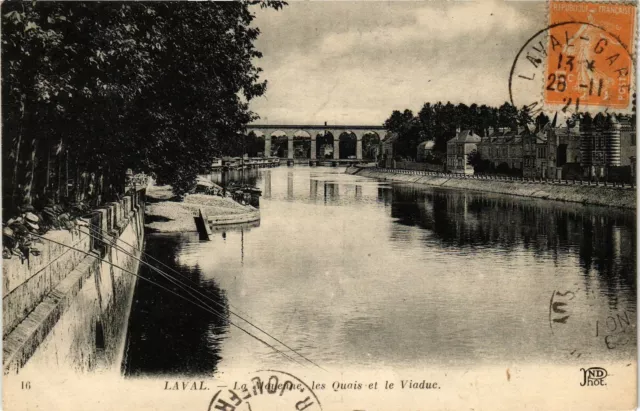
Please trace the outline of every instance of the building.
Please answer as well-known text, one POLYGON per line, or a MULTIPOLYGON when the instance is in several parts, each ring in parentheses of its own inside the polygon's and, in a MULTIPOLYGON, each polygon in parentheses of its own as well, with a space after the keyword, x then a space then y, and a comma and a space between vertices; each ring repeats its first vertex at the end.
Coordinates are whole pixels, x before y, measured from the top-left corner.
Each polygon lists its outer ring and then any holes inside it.
POLYGON ((557 126, 557 113, 550 126, 546 127, 547 145, 547 168, 545 176, 549 178, 559 179, 576 178, 580 172, 581 153, 580 152, 581 139, 580 135, 580 123, 579 119, 570 119, 557 126))
POLYGON ((609 166, 607 169, 607 179, 610 181, 620 181, 629 182, 635 180, 636 166, 636 135, 635 124, 632 126, 628 118, 617 118, 621 125, 620 136, 620 166, 609 166))
POLYGON ((418 162, 424 162, 428 159, 433 157, 433 150, 435 145, 435 141, 422 141, 417 147, 417 154, 416 158, 418 162))
POLYGON ((527 129, 522 135, 523 170, 522 171, 523 177, 532 178, 539 178, 546 174, 548 145, 547 135, 552 125, 548 124, 541 129, 527 129))
POLYGON ((581 164, 585 177, 592 178, 606 178, 608 169, 621 166, 621 142, 622 126, 614 115, 598 113, 592 120, 590 116, 585 115, 581 121, 580 134, 580 156, 581 164))
POLYGON ((621 150, 620 160, 621 166, 629 166, 635 171, 636 153, 636 126, 632 119, 627 117, 620 117, 619 121, 621 125, 621 137, 620 152, 621 150))
POLYGON ((458 131, 457 135, 447 142, 447 170, 457 174, 474 174, 474 169, 472 165, 467 164, 467 157, 473 150, 477 150, 477 146, 481 141, 481 137, 469 130, 458 131))
POLYGON ((523 166, 523 148, 522 139, 525 128, 514 130, 507 128, 500 128, 494 131, 493 127, 489 127, 487 136, 482 137, 482 141, 478 144, 478 151, 482 160, 489 160, 493 169, 497 169, 501 165, 513 170, 522 170, 523 166))

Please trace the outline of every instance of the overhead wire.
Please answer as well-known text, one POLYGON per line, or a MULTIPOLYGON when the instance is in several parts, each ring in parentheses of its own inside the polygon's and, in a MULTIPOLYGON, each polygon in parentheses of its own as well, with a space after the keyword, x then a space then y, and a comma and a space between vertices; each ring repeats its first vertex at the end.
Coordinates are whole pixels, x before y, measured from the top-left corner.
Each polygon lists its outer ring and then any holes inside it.
MULTIPOLYGON (((152 280, 144 277, 113 263, 104 261, 107 263, 124 272, 146 281, 200 308, 223 320, 227 321, 232 325, 283 356, 288 359, 300 365, 304 365, 304 364, 260 338, 254 335, 250 332, 239 326, 230 320, 225 318, 219 313, 206 306, 203 306, 192 301, 186 297, 152 280)), ((34 233, 29 233, 38 238, 43 239, 79 252, 102 261, 101 257, 92 253, 57 241, 34 233)))
MULTIPOLYGON (((165 267, 171 271, 179 275, 189 282, 193 283, 195 288, 181 282, 174 277, 134 255, 123 248, 117 245, 117 240, 130 247, 135 247, 118 237, 115 241, 108 241, 111 246, 115 247, 135 259, 146 265, 181 288, 190 287, 184 290, 198 300, 205 304, 207 304, 200 299, 192 294, 191 290, 199 294, 213 303, 218 305, 224 308, 223 304, 209 296, 200 290, 201 286, 182 273, 165 264, 142 250, 142 252, 145 256, 152 259, 165 267)), ((244 321, 248 324, 269 337, 314 366, 323 369, 322 367, 282 341, 251 321, 231 310, 228 310, 231 314, 244 321)), ((106 233, 102 230, 94 229, 90 226, 86 227, 95 233, 106 233)), ((86 233, 80 229, 80 231, 91 236, 91 233, 86 233)), ((229 305, 235 308, 231 303, 229 305)))

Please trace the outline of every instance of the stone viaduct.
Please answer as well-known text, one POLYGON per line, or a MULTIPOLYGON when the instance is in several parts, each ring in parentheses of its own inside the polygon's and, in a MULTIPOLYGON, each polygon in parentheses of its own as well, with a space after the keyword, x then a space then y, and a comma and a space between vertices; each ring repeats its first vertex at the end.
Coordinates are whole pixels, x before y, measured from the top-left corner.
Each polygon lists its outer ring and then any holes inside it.
POLYGON ((317 140, 322 140, 325 145, 333 143, 332 156, 335 160, 341 159, 340 143, 355 139, 355 156, 357 160, 363 160, 363 139, 378 145, 386 132, 384 126, 358 125, 294 125, 256 124, 247 126, 247 133, 252 132, 259 138, 264 138, 265 142, 264 157, 272 156, 272 145, 287 138, 287 159, 294 160, 294 141, 310 141, 310 160, 316 160, 318 156, 318 151, 321 147, 317 147, 317 140))

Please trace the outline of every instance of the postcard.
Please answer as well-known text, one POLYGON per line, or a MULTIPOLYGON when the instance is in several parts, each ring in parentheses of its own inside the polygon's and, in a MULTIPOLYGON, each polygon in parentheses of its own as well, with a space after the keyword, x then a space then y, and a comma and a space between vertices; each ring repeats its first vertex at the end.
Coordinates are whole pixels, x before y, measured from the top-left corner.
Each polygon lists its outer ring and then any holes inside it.
POLYGON ((362 411, 471 410, 629 410, 637 408, 637 197, 636 141, 637 3, 628 1, 439 1, 417 2, 239 0, 235 2, 5 2, 1 10, 2 40, 3 409, 8 410, 223 410, 362 411))

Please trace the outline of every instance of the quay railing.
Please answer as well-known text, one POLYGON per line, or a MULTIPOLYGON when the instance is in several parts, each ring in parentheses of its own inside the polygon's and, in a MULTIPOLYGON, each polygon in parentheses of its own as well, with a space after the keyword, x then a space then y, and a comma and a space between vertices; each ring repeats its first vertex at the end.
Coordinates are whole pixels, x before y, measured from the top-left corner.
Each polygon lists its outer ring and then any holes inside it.
POLYGON ((451 178, 469 180, 516 181, 531 184, 544 184, 574 186, 599 186, 623 189, 634 189, 636 184, 632 183, 606 181, 574 179, 559 179, 536 177, 503 176, 482 174, 462 174, 415 170, 389 168, 373 167, 363 169, 396 174, 422 176, 432 176, 444 178, 451 178))

